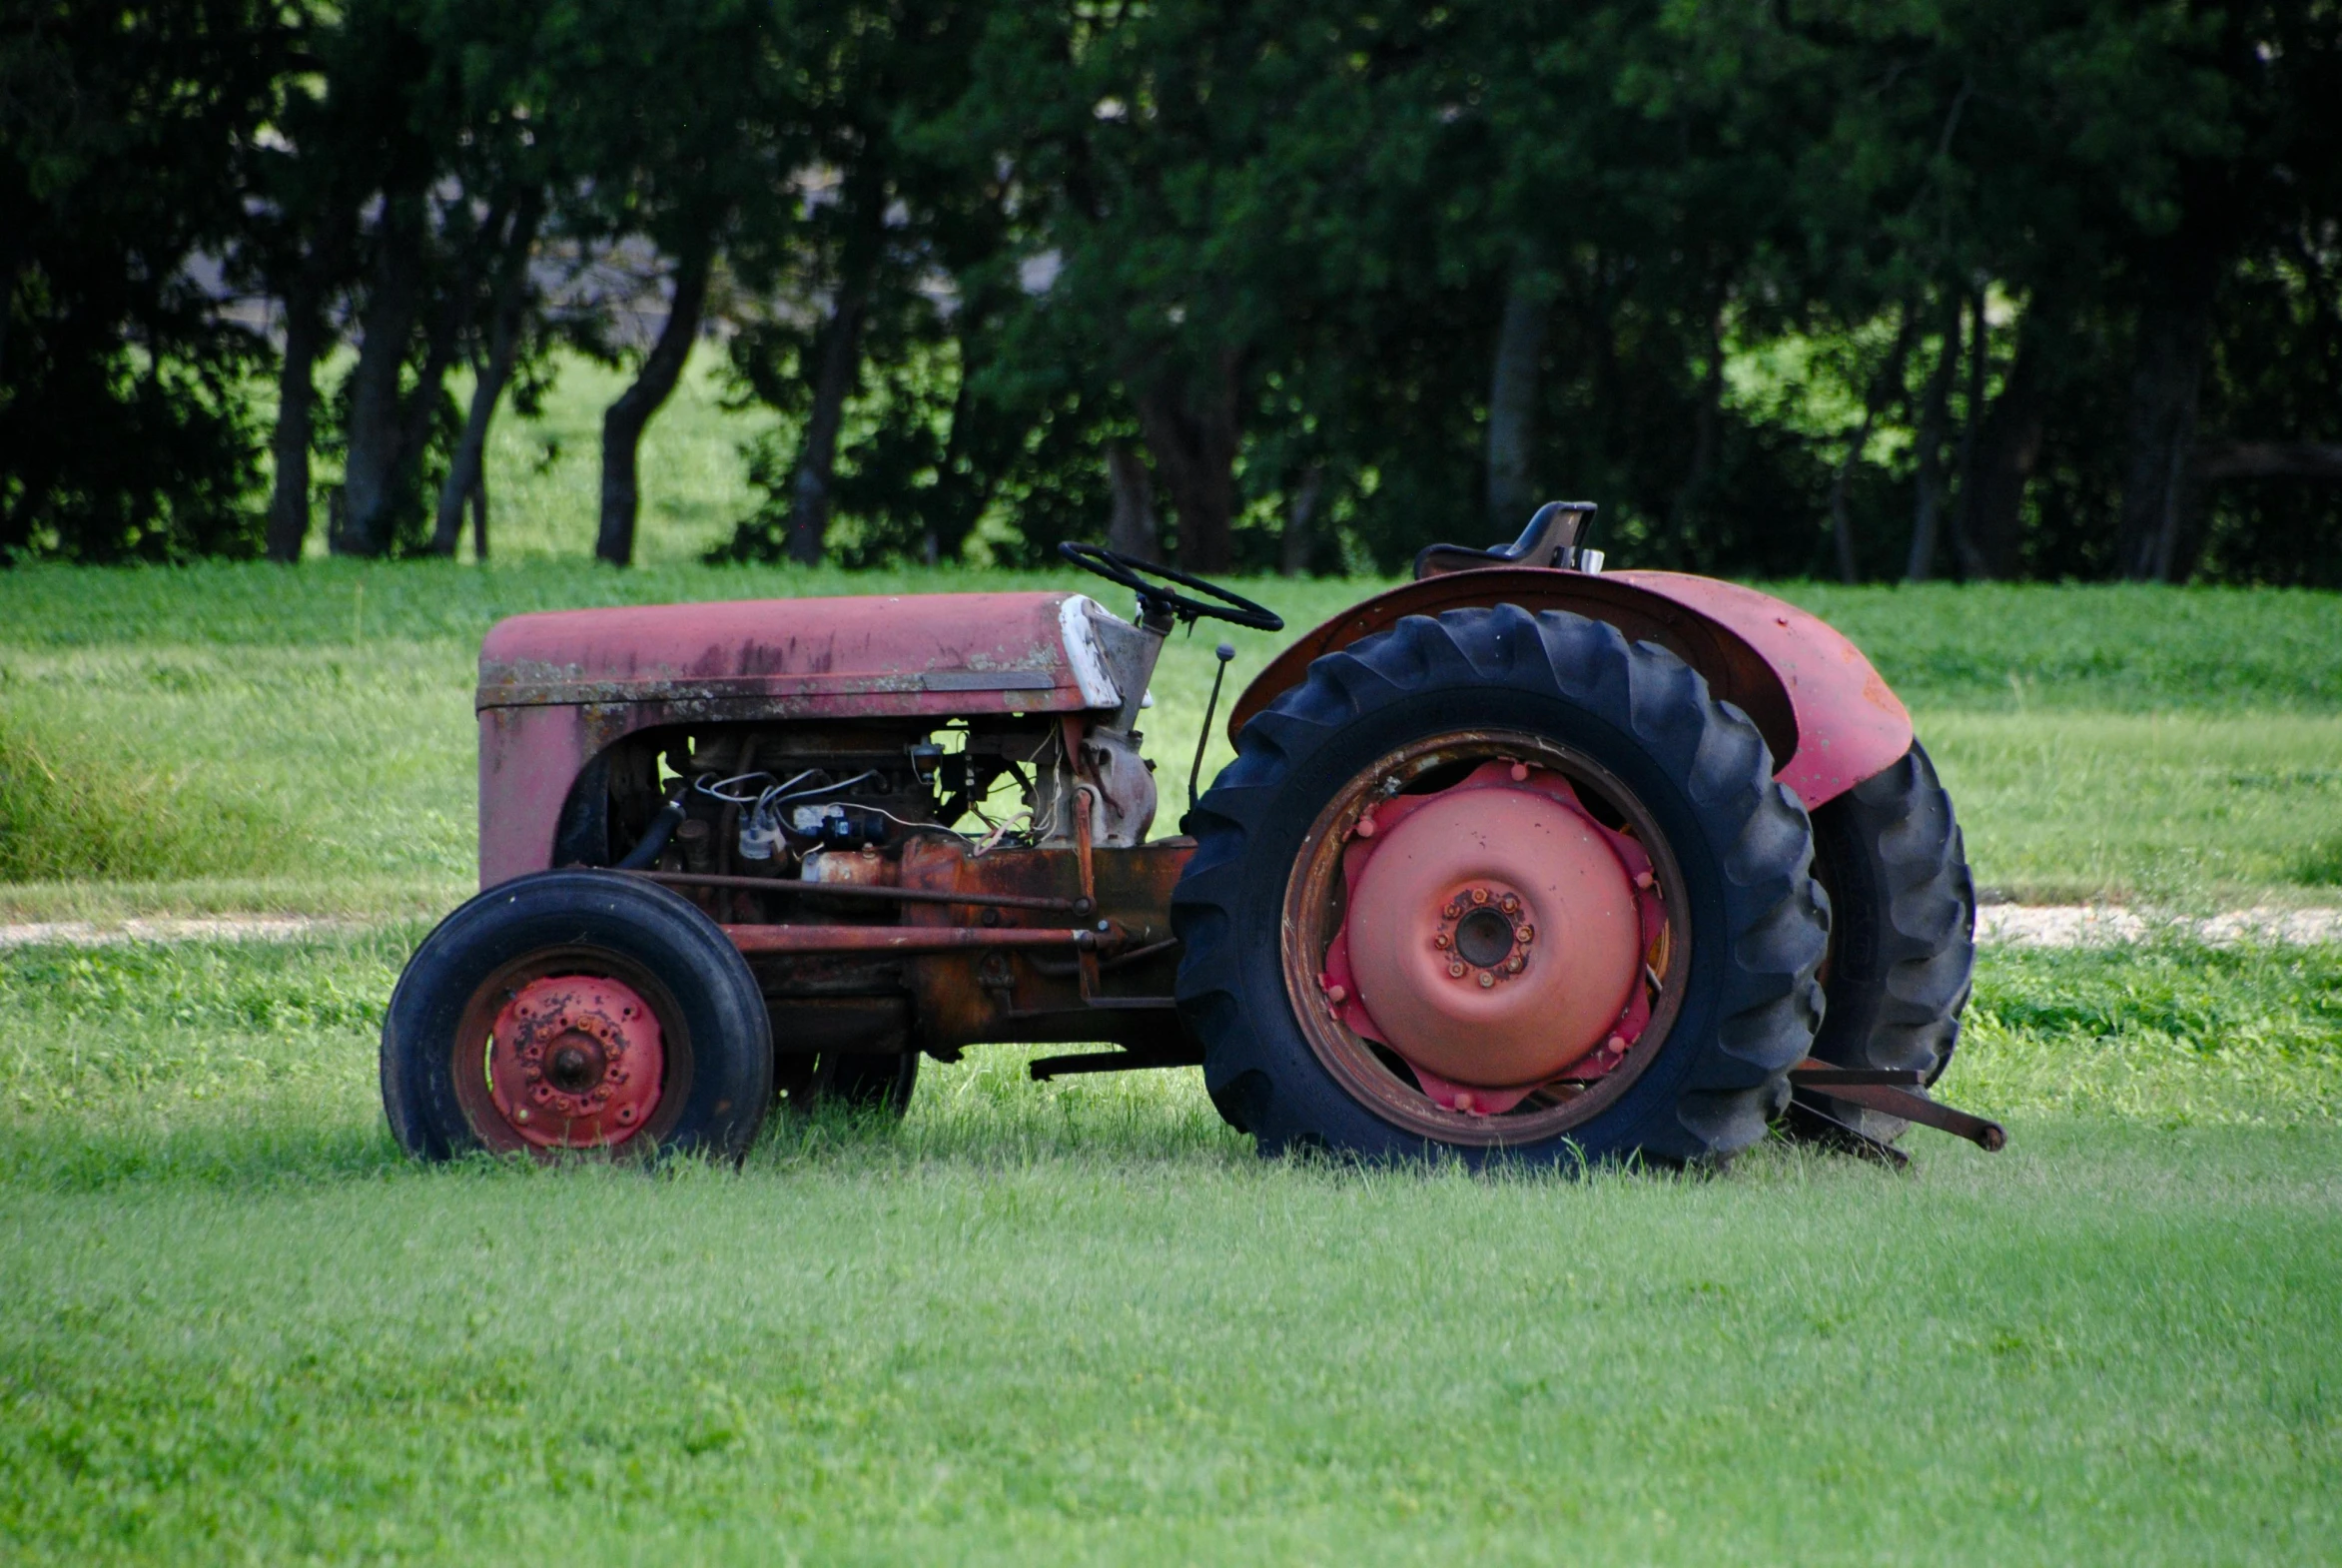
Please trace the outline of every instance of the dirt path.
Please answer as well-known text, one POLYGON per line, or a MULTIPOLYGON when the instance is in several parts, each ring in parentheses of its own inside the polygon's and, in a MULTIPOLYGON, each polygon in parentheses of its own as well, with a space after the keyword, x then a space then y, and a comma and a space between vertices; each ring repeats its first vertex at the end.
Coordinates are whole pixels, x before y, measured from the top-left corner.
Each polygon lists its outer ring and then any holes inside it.
POLYGON ((246 941, 281 942, 363 928, 356 922, 301 917, 223 915, 210 917, 133 919, 105 924, 83 921, 0 924, 0 949, 34 945, 103 946, 127 942, 246 941))
POLYGON ((2110 946, 2142 942, 2167 935, 2222 945, 2250 940, 2291 946, 2342 942, 2342 908, 2300 909, 2253 908, 2207 917, 2144 916, 2118 907, 1988 905, 1978 910, 1977 935, 1980 943, 2028 947, 2110 946))
MULTIPOLYGON (((2288 910, 2258 907, 2209 917, 2148 917, 2122 908, 2091 906, 2029 906, 1987 905, 1978 911, 1977 937, 1985 945, 2054 948, 2125 945, 2169 935, 2221 945, 2247 940, 2295 946, 2342 943, 2342 908, 2288 910)), ((101 946, 127 942, 246 941, 282 942, 365 929, 363 923, 302 917, 222 915, 209 917, 133 919, 117 923, 57 922, 0 925, 0 950, 34 945, 101 946)))

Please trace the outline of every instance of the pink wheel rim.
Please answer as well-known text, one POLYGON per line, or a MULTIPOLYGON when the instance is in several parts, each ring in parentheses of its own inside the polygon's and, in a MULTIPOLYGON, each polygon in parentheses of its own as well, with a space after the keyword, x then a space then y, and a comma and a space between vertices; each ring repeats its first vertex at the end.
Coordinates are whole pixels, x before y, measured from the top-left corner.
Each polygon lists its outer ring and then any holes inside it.
POLYGON ((1393 799, 1360 815, 1343 857, 1349 908, 1327 951, 1325 981, 1344 990, 1340 1020, 1360 1037, 1385 1045, 1408 1064, 1427 1096, 1448 1109, 1485 1114, 1503 1111, 1574 1067, 1621 1054, 1637 1040, 1650 1015, 1642 987, 1646 949, 1660 917, 1648 858, 1640 845, 1591 818, 1565 776, 1518 761, 1490 761, 1444 791, 1393 799))
POLYGON ((1427 735, 1376 758, 1332 795, 1305 834, 1287 885, 1278 943, 1294 1018, 1311 1053, 1348 1095, 1401 1129, 1460 1147, 1527 1145, 1565 1134, 1620 1102, 1664 1049, 1682 1009, 1692 956, 1684 875, 1654 815, 1620 776, 1590 754, 1546 736, 1472 727, 1427 735), (1500 1040, 1475 1046, 1482 1006, 1497 1011, 1500 1040), (1536 1009, 1496 1000, 1516 988, 1536 1009), (1546 1015, 1543 1033, 1529 1024, 1532 1010, 1546 1015), (1523 851, 1524 827, 1539 836, 1523 851))

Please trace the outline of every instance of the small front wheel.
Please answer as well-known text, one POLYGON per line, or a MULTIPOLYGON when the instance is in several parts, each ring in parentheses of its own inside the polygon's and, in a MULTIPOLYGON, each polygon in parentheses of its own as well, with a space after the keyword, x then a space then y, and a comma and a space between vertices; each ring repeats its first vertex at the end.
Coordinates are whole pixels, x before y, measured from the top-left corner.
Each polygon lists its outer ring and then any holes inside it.
POLYGON ((699 1151, 736 1159, 754 1142, 773 1092, 769 1019, 752 973, 718 926, 688 902, 653 883, 604 871, 564 870, 521 877, 484 892, 454 911, 417 947, 392 994, 383 1036, 381 1071, 386 1114, 401 1147, 418 1159, 441 1161, 477 1151, 534 1154, 699 1151))

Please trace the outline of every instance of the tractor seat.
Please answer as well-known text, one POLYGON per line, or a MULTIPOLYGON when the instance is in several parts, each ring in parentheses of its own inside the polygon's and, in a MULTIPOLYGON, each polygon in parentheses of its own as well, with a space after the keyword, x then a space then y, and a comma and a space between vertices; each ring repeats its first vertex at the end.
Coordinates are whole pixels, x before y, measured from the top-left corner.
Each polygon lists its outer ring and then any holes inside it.
POLYGON ((1502 566, 1573 567, 1578 565, 1577 543, 1596 509, 1594 503, 1578 501, 1547 502, 1537 510, 1520 536, 1512 544, 1484 549, 1441 543, 1426 546, 1414 559, 1415 580, 1453 572, 1502 566))

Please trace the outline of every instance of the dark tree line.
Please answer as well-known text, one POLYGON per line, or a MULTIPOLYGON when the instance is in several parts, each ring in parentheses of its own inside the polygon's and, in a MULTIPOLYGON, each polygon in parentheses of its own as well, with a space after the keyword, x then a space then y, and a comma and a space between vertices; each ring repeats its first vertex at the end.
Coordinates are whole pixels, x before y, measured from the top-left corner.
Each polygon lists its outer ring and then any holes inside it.
POLYGON ((2342 583, 2342 5, 2311 3, 1768 0, 1485 0, 1384 10, 1310 0, 991 3, 974 0, 0 0, 0 557, 100 560, 247 553, 296 560, 314 534, 353 555, 488 550, 485 438, 499 409, 532 409, 565 348, 631 367, 603 420, 597 554, 619 564, 633 555, 640 441, 703 337, 720 339, 738 394, 777 415, 746 461, 763 501, 720 553, 741 559, 1031 558, 1078 534, 1208 570, 1393 567, 1429 538, 1508 534, 1540 497, 1601 501, 1612 543, 1643 563, 1860 578, 2106 576, 2342 583), (576 275, 617 256, 658 275, 656 331, 631 340, 576 275))

